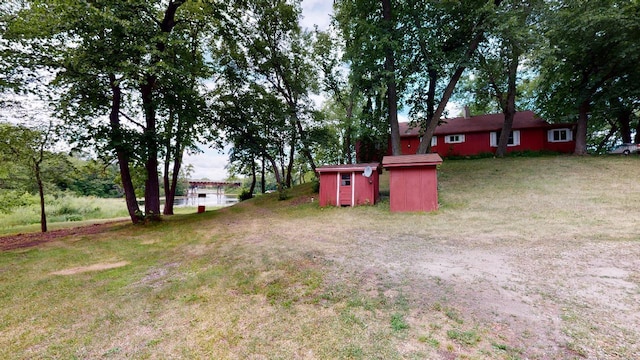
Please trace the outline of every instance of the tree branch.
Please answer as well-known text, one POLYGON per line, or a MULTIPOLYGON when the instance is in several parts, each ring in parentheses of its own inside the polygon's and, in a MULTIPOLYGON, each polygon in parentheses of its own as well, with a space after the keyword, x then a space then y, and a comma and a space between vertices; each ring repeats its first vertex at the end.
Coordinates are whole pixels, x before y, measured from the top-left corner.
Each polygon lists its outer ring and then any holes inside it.
POLYGON ((138 122, 123 112, 121 111, 119 111, 119 114, 123 116, 126 119, 139 127, 144 130, 146 130, 146 126, 138 122))

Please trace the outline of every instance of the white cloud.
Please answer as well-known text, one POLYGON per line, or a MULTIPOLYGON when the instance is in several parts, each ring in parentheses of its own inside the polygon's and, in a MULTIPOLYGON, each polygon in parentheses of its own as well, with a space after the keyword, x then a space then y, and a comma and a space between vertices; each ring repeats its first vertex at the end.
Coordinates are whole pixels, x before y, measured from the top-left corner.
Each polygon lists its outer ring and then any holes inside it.
POLYGON ((222 150, 212 149, 204 146, 200 149, 204 152, 192 155, 185 154, 183 162, 183 166, 187 166, 189 164, 193 165, 195 171, 189 176, 193 179, 200 179, 207 178, 211 180, 218 180, 218 181, 226 179, 229 175, 225 167, 228 165, 228 147, 222 150))
POLYGON ((330 17, 333 13, 333 2, 326 0, 302 0, 302 13, 301 26, 304 28, 313 29, 315 24, 322 30, 328 29, 331 19, 330 17))

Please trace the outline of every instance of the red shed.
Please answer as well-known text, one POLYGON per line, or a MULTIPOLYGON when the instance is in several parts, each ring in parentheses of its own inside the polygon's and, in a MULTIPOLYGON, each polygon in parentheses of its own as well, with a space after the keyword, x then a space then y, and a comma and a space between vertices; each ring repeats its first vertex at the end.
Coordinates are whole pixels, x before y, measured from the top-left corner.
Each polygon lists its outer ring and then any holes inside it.
POLYGON ((381 171, 380 163, 363 163, 361 164, 350 164, 318 167, 316 170, 319 174, 320 178, 319 200, 320 206, 351 206, 375 204, 379 199, 379 175, 381 171))
POLYGON ((438 209, 437 174, 436 166, 442 163, 442 158, 437 154, 424 154, 418 155, 384 156, 383 160, 383 167, 389 171, 390 191, 390 208, 391 212, 433 211, 438 209))

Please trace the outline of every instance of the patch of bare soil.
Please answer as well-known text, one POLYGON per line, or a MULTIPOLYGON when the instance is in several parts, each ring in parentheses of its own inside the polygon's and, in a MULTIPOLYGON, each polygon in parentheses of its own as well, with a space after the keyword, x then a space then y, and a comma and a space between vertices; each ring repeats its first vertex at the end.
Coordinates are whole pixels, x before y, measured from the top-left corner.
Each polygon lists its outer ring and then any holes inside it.
POLYGON ((421 323, 420 314, 439 306, 454 308, 465 321, 478 321, 486 328, 490 329, 511 348, 519 349, 521 357, 535 359, 617 359, 640 358, 640 341, 637 337, 637 331, 640 327, 640 250, 636 244, 623 242, 590 242, 569 244, 548 240, 535 243, 517 243, 510 246, 469 242, 441 241, 410 236, 393 238, 363 230, 356 238, 355 246, 364 251, 338 260, 342 265, 342 270, 359 277, 364 290, 390 293, 394 291, 410 299, 414 306, 415 322, 421 323))
POLYGON ((87 266, 71 268, 53 272, 50 274, 55 275, 72 275, 87 272, 99 271, 123 267, 130 263, 126 261, 121 261, 114 263, 102 263, 94 264, 87 266))
POLYGON ((40 232, 36 233, 27 233, 0 237, 0 251, 2 251, 31 247, 54 241, 58 239, 70 236, 79 236, 90 235, 104 232, 115 224, 120 224, 125 221, 113 221, 110 222, 85 226, 49 231, 45 233, 40 232))

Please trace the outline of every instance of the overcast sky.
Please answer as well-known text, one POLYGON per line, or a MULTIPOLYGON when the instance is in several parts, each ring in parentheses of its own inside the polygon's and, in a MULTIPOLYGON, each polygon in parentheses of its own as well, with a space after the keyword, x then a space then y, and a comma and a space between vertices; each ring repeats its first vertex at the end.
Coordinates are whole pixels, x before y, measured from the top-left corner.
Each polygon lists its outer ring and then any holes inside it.
MULTIPOLYGON (((228 162, 228 154, 229 150, 228 146, 224 151, 215 150, 204 146, 200 149, 204 152, 196 155, 185 155, 184 163, 194 165, 194 173, 190 176, 195 179, 207 178, 211 180, 223 180, 229 176, 225 168, 228 162)), ((326 29, 329 25, 333 1, 329 0, 302 0, 302 10, 303 16, 301 23, 303 28, 313 29, 315 24, 321 29, 326 29)))

